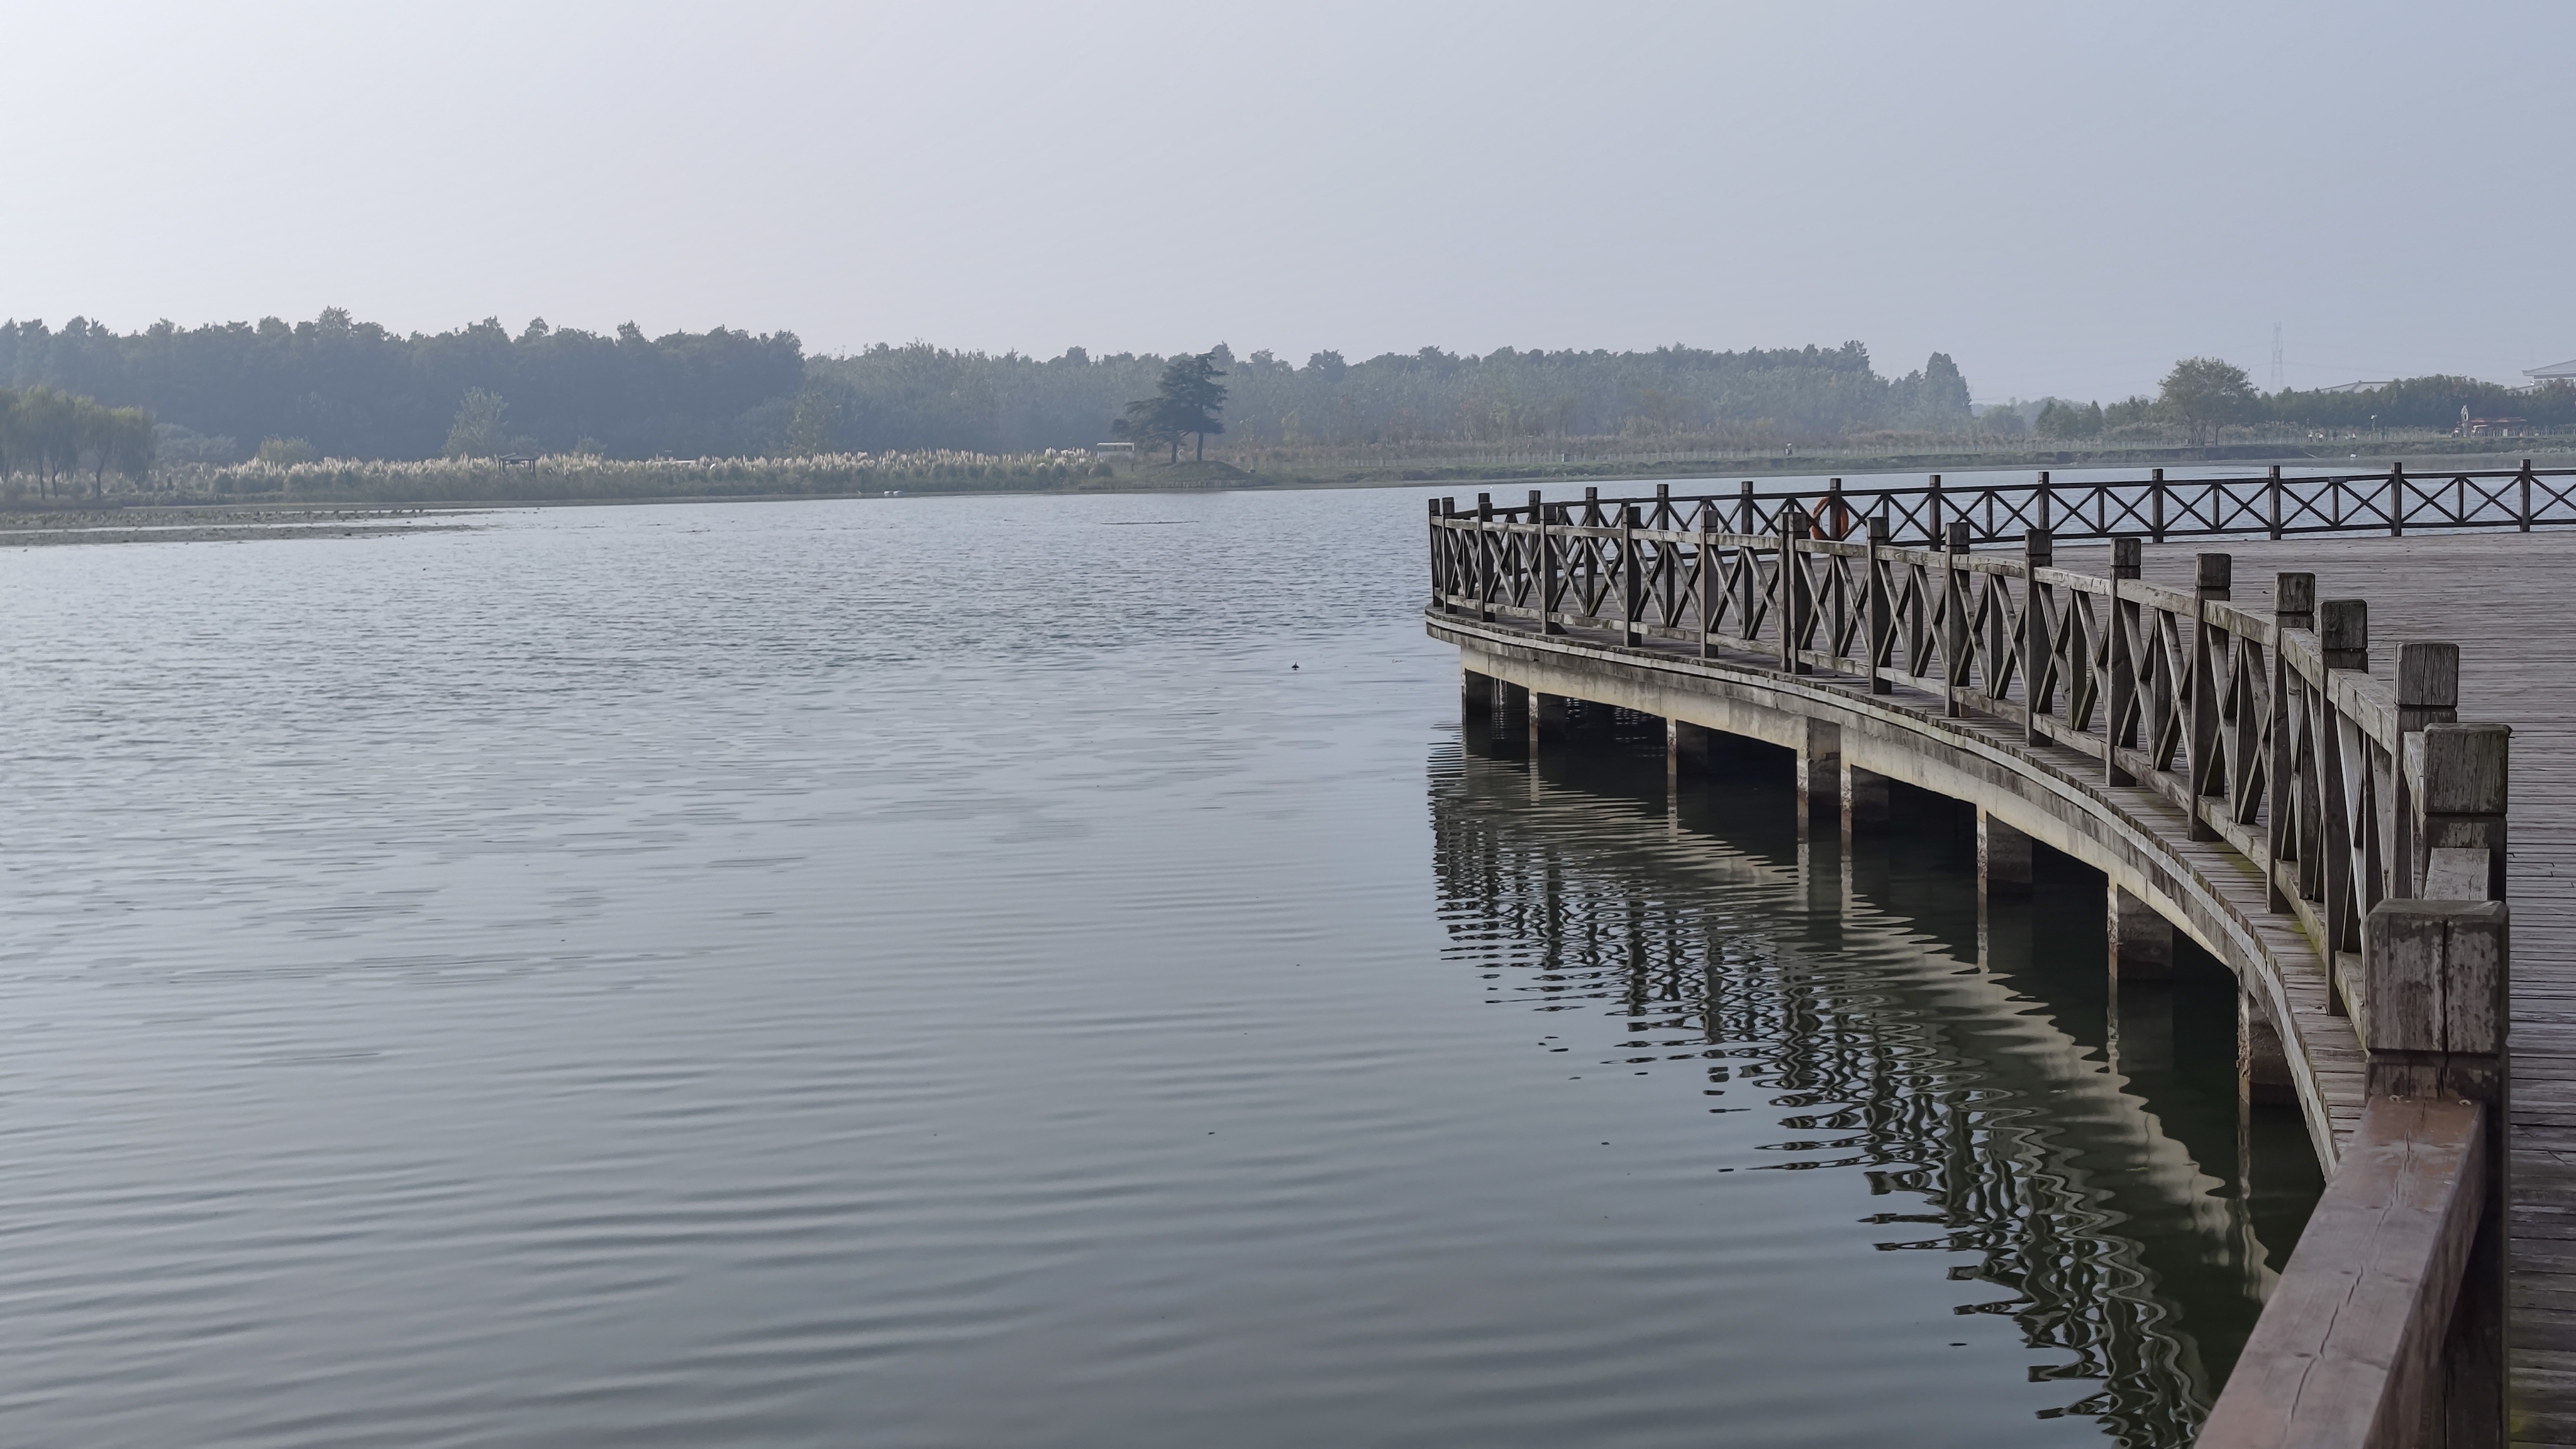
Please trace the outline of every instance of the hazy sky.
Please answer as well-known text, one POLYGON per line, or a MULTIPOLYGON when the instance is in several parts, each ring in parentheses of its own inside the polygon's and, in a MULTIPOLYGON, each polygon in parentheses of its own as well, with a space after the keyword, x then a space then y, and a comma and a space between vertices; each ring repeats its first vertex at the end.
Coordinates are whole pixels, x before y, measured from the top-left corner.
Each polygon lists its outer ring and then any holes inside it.
POLYGON ((2145 391, 2178 355, 2217 353, 2269 384, 2276 322, 2293 386, 2443 370, 2518 381, 2519 369, 2576 357, 2565 61, 2576 49, 2576 9, 2565 4, 1411 4, 153 5, 13 4, 0 162, 0 314, 136 326, 349 310, 407 331, 492 316, 586 327, 794 329, 817 352, 917 339, 973 349, 1309 351, 1832 344, 1858 337, 1891 374, 1950 351, 1980 398, 2145 391))

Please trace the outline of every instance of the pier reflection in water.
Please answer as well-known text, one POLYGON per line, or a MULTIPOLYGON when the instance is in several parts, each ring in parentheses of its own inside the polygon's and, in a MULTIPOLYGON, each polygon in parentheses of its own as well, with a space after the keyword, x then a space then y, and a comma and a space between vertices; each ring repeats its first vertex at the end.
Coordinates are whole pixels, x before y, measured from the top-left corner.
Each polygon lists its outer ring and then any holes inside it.
POLYGON ((1924 1255, 1924 1271, 1958 1282, 1954 1313, 2008 1318, 2031 1351, 2032 1381, 2065 1380, 2066 1397, 2041 1416, 2089 1416, 2126 1445, 2186 1445, 2224 1379, 2321 1185, 2296 1109, 2240 1100, 2235 983, 2217 962, 2182 942, 2173 981, 2109 987, 2100 876, 2046 851, 2027 894, 1979 900, 1971 815, 1953 802, 1897 787, 1893 821, 1846 844, 1829 821, 1800 832, 1787 755, 1749 742, 1722 744, 1709 776, 1667 783, 1659 721, 1593 707, 1563 748, 1551 744, 1536 763, 1471 720, 1462 757, 1435 762, 1432 802, 1437 875, 1453 958, 1480 971, 1495 1003, 1557 1015, 1543 1046, 1592 1074, 1672 1074, 1673 1089, 1705 1092, 1716 1129, 1754 1132, 1755 1170, 1847 1174, 1856 1220, 1885 1229, 1878 1250, 1924 1255))

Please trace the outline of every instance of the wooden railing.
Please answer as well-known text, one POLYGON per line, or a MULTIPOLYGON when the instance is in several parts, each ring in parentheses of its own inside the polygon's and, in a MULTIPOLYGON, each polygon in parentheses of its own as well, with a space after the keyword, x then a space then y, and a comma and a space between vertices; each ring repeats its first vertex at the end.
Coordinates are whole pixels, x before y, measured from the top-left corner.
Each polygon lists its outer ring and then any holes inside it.
MULTIPOLYGON (((1581 503, 1548 505, 1567 512, 1564 522, 1597 526, 1614 522, 1634 505, 1649 528, 1683 527, 1714 507, 1724 528, 1743 534, 1775 534, 1786 509, 1801 509, 1817 536, 1838 540, 1858 537, 1868 518, 1885 518, 1890 538, 1942 547, 1956 524, 1967 523, 1972 545, 2015 540, 2030 528, 2047 530, 2061 543, 2133 534, 2154 543, 2190 537, 2259 536, 2274 539, 2301 534, 2516 528, 2576 524, 2576 468, 2538 469, 2526 458, 2518 469, 2409 472, 2401 462, 2379 472, 2286 476, 2276 464, 2263 475, 2168 480, 2160 467, 2143 479, 2055 482, 2047 470, 2026 481, 1999 481, 1992 474, 1962 486, 1930 474, 1925 484, 1847 490, 1834 478, 1821 490, 1758 494, 1749 480, 1730 495, 1674 495, 1662 484, 1652 498, 1602 499, 1589 487, 1581 503)), ((1503 506, 1492 511, 1503 521, 1531 521, 1527 507, 1503 506)))
MULTIPOLYGON (((2372 674, 2365 601, 2316 599, 2313 573, 2278 573, 2268 615, 2234 605, 2230 555, 2201 553, 2189 591, 2144 582, 2140 537, 2113 534, 2107 577, 2056 567, 2052 531, 2029 525, 2016 552, 1971 553, 1977 525, 1939 512, 1955 496, 1935 489, 1912 495, 1945 534, 1939 549, 1896 546, 1893 494, 1827 495, 1827 507, 1879 503, 1884 511, 1820 521, 1796 499, 1544 503, 1463 513, 1439 500, 1430 516, 1432 612, 1845 683, 1873 694, 1928 694, 1944 716, 1999 720, 2029 745, 2071 750, 2103 785, 2147 787, 2182 810, 2191 838, 2224 842, 2267 879, 2270 908, 2296 920, 2327 967, 2333 1011, 2349 1015, 2369 1063, 2365 1115, 2200 1442, 2224 1446, 2500 1443, 2503 1173, 2506 727, 2458 724, 2458 648, 2445 642, 2403 643, 2390 676, 2372 674)), ((2191 511, 2155 515, 2168 532, 2221 532, 2241 516, 2201 495, 2191 511)), ((2540 490, 2573 523, 2576 511, 2555 487, 2540 490)), ((2311 1087, 2303 1105, 2322 1124, 2325 1103, 2311 1087)), ((2041 492, 2037 516, 2065 518, 2041 492)), ((2389 527, 2423 526, 2402 507, 2389 527)))

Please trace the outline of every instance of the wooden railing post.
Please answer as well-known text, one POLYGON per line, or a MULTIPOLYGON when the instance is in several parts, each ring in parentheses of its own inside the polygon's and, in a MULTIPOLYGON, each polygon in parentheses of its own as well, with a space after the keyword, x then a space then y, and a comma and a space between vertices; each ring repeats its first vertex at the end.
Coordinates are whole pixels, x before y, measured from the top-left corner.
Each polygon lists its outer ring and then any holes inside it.
POLYGON ((2412 771, 2404 765, 2404 756, 2414 752, 2414 737, 2431 723, 2449 723, 2457 720, 2459 657, 2457 644, 2435 641, 2407 641, 2398 646, 2394 683, 2401 743, 2390 781, 2394 794, 2389 848, 2391 897, 2419 896, 2426 863, 2415 839, 2412 771))
POLYGON ((1780 669, 1788 674, 1812 673, 1812 667, 1798 658, 1807 616, 1812 612, 1807 574, 1797 549, 1809 526, 1804 510, 1794 501, 1782 505, 1777 581, 1780 622, 1780 669))
POLYGON ((1496 617, 1494 603, 1497 578, 1497 552, 1492 526, 1493 513, 1490 493, 1478 493, 1477 498, 1477 532, 1478 585, 1477 594, 1479 620, 1492 623, 1496 617))
POLYGON ((2406 482, 2402 460, 2393 464, 2388 483, 2388 512, 2391 536, 2402 536, 2404 532, 2404 487, 2406 482))
POLYGON ((2136 706, 2138 657, 2135 649, 2140 603, 2122 596, 2118 584, 2142 578, 2142 540, 2132 534, 2112 538, 2110 569, 2112 587, 2103 616, 2108 634, 2105 651, 2104 782, 2111 786, 2135 785, 2135 775, 2119 763, 2118 750, 2131 738, 2129 716, 2136 706))
POLYGON ((1927 547, 1934 550, 1943 548, 1946 536, 1943 517, 1942 476, 1936 473, 1929 475, 1926 502, 1926 527, 1927 547))
POLYGON ((2324 668, 2369 672, 2369 648, 2366 601, 2358 599, 2321 600, 2318 611, 2319 646, 2324 668))
POLYGON ((1719 514, 1715 501, 1703 501, 1699 515, 1697 601, 1700 614, 1700 656, 1704 659, 1717 659, 1719 603, 1722 587, 1719 544, 1719 514))
POLYGON ((2269 540, 2277 541, 2283 537, 2281 501, 2282 482, 2280 465, 2274 464, 2269 466, 2266 486, 2269 540))
POLYGON ((1944 684, 1944 716, 1953 719, 1966 715, 1961 693, 1968 683, 1967 662, 1970 637, 1970 598, 1972 574, 1960 563, 1970 551, 1971 522, 1963 519, 1947 523, 1947 544, 1940 578, 1943 596, 1941 650, 1944 684))
POLYGON ((1623 642, 1630 647, 1640 646, 1644 641, 1642 630, 1643 597, 1640 554, 1635 534, 1640 525, 1639 508, 1631 503, 1620 511, 1619 535, 1623 642))
MULTIPOLYGON (((1760 613, 1761 593, 1758 572, 1758 558, 1748 543, 1738 543, 1738 636, 1749 646, 1757 639, 1760 613)), ((1756 508, 1752 494, 1753 484, 1749 480, 1742 483, 1739 494, 1739 537, 1748 540, 1758 534, 1756 508)))
MULTIPOLYGON (((2362 924, 2357 914, 2366 906, 2368 884, 2356 877, 2353 854, 2354 822, 2348 801, 2346 776, 2357 762, 2366 771, 2369 762, 2348 759, 2341 736, 2346 732, 2332 701, 2334 669, 2369 672, 2367 602, 2356 599, 2327 599, 2318 604, 2319 654, 2328 675, 2316 704, 2316 735, 2323 834, 2321 898, 2327 939, 2323 946, 2332 976, 2334 953, 2359 950, 2362 924)), ((2328 991, 2329 1010, 2341 1015, 2346 1005, 2343 991, 2339 988, 2328 991)))
POLYGON ((1440 523, 1442 502, 1437 498, 1429 500, 1429 519, 1430 576, 1432 595, 1431 605, 1444 614, 1454 612, 1448 601, 1445 571, 1445 551, 1440 523))
POLYGON ((2036 499, 2036 525, 2039 530, 2053 533, 2053 489, 2050 471, 2042 470, 2038 473, 2035 491, 2036 499))
POLYGON ((2418 849, 2413 868, 2415 895, 2426 898, 2506 899, 2506 870, 2508 771, 2511 729, 2502 725, 2433 722, 2407 739, 2404 771, 2409 781, 2412 836, 2418 849))
MULTIPOLYGON (((2274 599, 2275 636, 2270 661, 2270 743, 2266 768, 2268 839, 2265 866, 2268 908, 2276 912, 2290 912, 2292 903, 2280 883, 2280 863, 2296 858, 2302 878, 2313 875, 2314 848, 2302 843, 2294 828, 2294 817, 2306 819, 2314 809, 2298 810, 2292 794, 2295 769, 2293 691, 2304 687, 2300 676, 2287 664, 2286 635, 2291 630, 2313 631, 2315 624, 2315 577, 2312 572, 2277 572, 2274 599)), ((2312 792, 2314 783, 2312 775, 2307 778, 2312 792)))
POLYGON ((1737 532, 1745 536, 1759 533, 1758 513, 1754 497, 1755 484, 1750 479, 1740 482, 1738 500, 1739 516, 1737 532))
POLYGON ((2049 596, 2052 590, 2037 579, 2037 570, 2053 568, 2053 537, 2047 528, 2031 528, 2024 531, 2024 594, 2016 645, 2025 698, 2025 744, 2037 745, 2045 740, 2039 724, 2046 696, 2042 686, 2053 631, 2050 626, 2049 596))
POLYGON ((1563 634, 1564 626, 1557 617, 1562 590, 1560 562, 1564 544, 1563 535, 1552 535, 1549 530, 1551 507, 1541 502, 1537 490, 1531 493, 1536 529, 1533 535, 1533 564, 1541 633, 1545 635, 1563 634))
POLYGON ((2163 467, 2151 469, 2151 478, 2149 486, 2151 519, 2150 534, 2153 541, 2160 544, 2166 541, 2166 487, 2163 467))
POLYGON ((1825 514, 1818 520, 1826 537, 1840 542, 1848 533, 1848 516, 1843 497, 1843 480, 1837 476, 1829 479, 1825 514))
POLYGON ((1885 673, 1892 662, 1894 633, 1893 604, 1884 553, 1889 543, 1889 520, 1884 512, 1867 518, 1867 556, 1865 560, 1865 625, 1869 691, 1874 694, 1892 694, 1894 684, 1885 673))
POLYGON ((2394 1416, 2407 1432, 2390 1444, 2497 1446, 2505 1441, 2507 1287, 2503 1230, 2510 1201, 2510 1155, 2505 1137, 2508 1097, 2507 1017, 2510 969, 2509 912, 2502 900, 2384 900, 2369 913, 2366 937, 2365 1096, 2372 1100, 2453 1101, 2482 1107, 2483 1151, 2460 1190, 2477 1195, 2475 1221, 2455 1228, 2456 1243, 2426 1264, 2426 1274, 2453 1278, 2422 1283, 2424 1331, 2388 1364, 2398 1390, 2394 1416))
POLYGON ((2219 840, 2219 831, 2203 817, 2203 799, 2211 794, 2226 795, 2219 741, 2219 693, 2225 673, 2224 654, 2230 643, 2226 630, 2211 621, 2206 604, 2229 600, 2232 590, 2232 555, 2224 553, 2196 554, 2194 637, 2190 653, 2190 714, 2184 735, 2188 838, 2195 840, 2219 840))
POLYGON ((2523 458, 2517 480, 2519 491, 2519 505, 2517 517, 2518 530, 2526 533, 2531 531, 2533 520, 2531 497, 2534 482, 2533 459, 2523 458))

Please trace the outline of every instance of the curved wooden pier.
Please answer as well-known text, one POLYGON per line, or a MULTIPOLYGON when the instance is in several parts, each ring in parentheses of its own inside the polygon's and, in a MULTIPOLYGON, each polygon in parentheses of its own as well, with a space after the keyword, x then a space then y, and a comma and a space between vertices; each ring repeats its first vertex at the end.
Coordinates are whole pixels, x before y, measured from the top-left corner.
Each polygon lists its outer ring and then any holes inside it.
POLYGON ((1430 633, 1461 649, 1466 701, 1546 746, 1568 699, 1615 705, 1666 719, 1676 769, 1690 769, 1711 729, 1795 749, 1807 806, 1857 832, 1882 819, 1892 779, 1976 805, 1984 886, 2027 880, 2031 841, 2065 852, 2106 874, 2114 972, 2158 972, 2179 929, 2235 972, 2244 988, 2248 1085, 2296 1095, 2329 1185, 2200 1441, 2212 1445, 2576 1444, 2576 1050, 2576 801, 2564 734, 2575 696, 2576 608, 2553 584, 2576 538, 2533 528, 2576 520, 2576 471, 2526 467, 2510 473, 2214 480, 1898 489, 1788 497, 1655 498, 1432 510, 1430 633), (2154 549, 2146 539, 2247 535, 2226 552, 2154 549), (2523 756, 2506 851, 2508 723, 2523 756), (2506 724, 2461 724, 2462 698, 2506 724), (2109 548, 2059 553, 2067 537, 2108 540, 2109 548))

